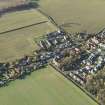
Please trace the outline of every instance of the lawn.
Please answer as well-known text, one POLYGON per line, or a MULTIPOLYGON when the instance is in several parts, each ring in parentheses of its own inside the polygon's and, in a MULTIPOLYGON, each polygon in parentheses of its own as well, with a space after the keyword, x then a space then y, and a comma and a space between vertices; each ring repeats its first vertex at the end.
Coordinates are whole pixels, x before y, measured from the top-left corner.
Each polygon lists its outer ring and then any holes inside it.
POLYGON ((36 39, 41 36, 49 32, 51 32, 55 30, 57 28, 50 23, 46 17, 45 17, 36 10, 24 10, 26 11, 15 12, 4 15, 0 19, 0 32, 1 32, 25 26, 44 21, 48 21, 48 22, 32 26, 21 29, 14 31, 3 34, 0 34, 0 62, 13 61, 22 57, 25 55, 31 55, 32 53, 36 48, 36 42, 35 44, 34 39, 36 39))
POLYGON ((70 32, 78 32, 85 31, 92 32, 96 32, 103 28, 105 28, 105 0, 40 0, 40 4, 42 9, 47 13, 53 17, 59 25, 66 23, 69 23, 69 26, 64 28, 66 29, 66 30, 70 32))
POLYGON ((43 69, 35 72, 31 74, 32 75, 28 77, 24 80, 16 80, 16 81, 11 83, 8 87, 1 88, 0 91, 0 101, 1 105, 98 105, 86 95, 77 87, 60 74, 54 70, 50 67, 43 69))

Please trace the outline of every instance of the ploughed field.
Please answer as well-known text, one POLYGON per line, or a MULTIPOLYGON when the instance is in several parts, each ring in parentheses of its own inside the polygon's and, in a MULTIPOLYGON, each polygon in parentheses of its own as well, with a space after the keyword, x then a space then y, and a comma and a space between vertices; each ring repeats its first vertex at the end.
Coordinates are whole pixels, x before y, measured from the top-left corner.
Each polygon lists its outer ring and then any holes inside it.
POLYGON ((40 4, 42 9, 47 13, 53 17, 59 25, 65 24, 64 27, 67 31, 72 32, 77 32, 86 31, 94 33, 95 32, 99 31, 103 28, 105 28, 105 0, 40 0, 40 4))
POLYGON ((50 23, 48 19, 38 12, 37 10, 31 9, 32 10, 27 10, 15 12, 5 14, 4 16, 3 14, 1 18, 0 16, 0 62, 13 61, 22 57, 25 55, 31 55, 34 50, 35 50, 36 46, 34 40, 40 36, 47 33, 48 32, 54 31, 56 28, 50 23), (15 31, 13 31, 4 33, 1 32, 10 31, 8 30, 13 30, 15 31), (23 28, 20 27, 25 27, 23 28), (20 29, 17 28, 22 28, 20 29), (14 29, 16 29, 18 30, 15 30, 14 29), (35 25, 32 25, 33 24, 35 25), (30 26, 31 25, 33 26, 30 26))
POLYGON ((50 67, 37 71, 33 72, 31 75, 24 80, 16 80, 16 81, 11 83, 11 85, 4 87, 0 89, 0 101, 1 105, 86 105, 98 105, 84 93, 77 87, 72 83, 69 81, 59 73, 54 70, 53 69, 53 68, 49 66, 50 67))

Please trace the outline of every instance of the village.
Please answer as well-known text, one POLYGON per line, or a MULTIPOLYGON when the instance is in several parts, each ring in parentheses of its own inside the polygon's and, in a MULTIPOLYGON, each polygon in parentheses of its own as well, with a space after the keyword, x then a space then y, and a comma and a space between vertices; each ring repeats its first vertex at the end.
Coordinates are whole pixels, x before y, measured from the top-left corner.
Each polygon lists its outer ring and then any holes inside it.
MULTIPOLYGON (((40 53, 44 54, 42 52, 46 50, 50 55, 49 58, 52 58, 52 63, 63 71, 70 71, 68 75, 74 79, 76 81, 82 85, 86 82, 87 76, 91 74, 91 75, 95 75, 93 74, 98 72, 97 71, 102 69, 104 67, 105 63, 105 46, 104 41, 105 37, 104 34, 104 30, 99 33, 95 35, 91 35, 93 36, 88 39, 88 37, 85 44, 86 45, 82 45, 86 47, 85 51, 81 46, 79 46, 74 42, 70 38, 70 36, 63 32, 58 31, 58 33, 54 32, 53 34, 51 33, 47 36, 46 40, 41 40, 39 44, 39 45, 43 51, 40 53), (76 56, 76 59, 69 63, 69 64, 67 63, 61 67, 60 68, 60 63, 63 62, 64 58, 68 57, 69 56, 76 56)), ((42 56, 42 57, 43 58, 45 56, 42 56)))
MULTIPOLYGON (((78 33, 75 34, 77 35, 79 42, 76 40, 76 43, 75 40, 76 38, 74 37, 72 38, 71 34, 67 34, 67 33, 61 30, 57 31, 59 32, 49 33, 47 36, 45 40, 41 40, 39 44, 41 51, 38 51, 43 55, 43 51, 45 51, 50 54, 49 57, 50 58, 51 58, 50 62, 51 62, 50 64, 61 70, 61 72, 65 74, 71 78, 77 83, 82 86, 84 86, 89 78, 90 78, 90 75, 94 75, 97 74, 98 71, 103 69, 105 65, 105 29, 103 29, 103 30, 96 34, 78 33), (82 40, 81 41, 80 43, 79 41, 82 40), (85 41, 85 45, 84 43, 85 41)), ((45 58, 46 56, 42 56, 42 58, 45 58)))
POLYGON ((86 33, 76 33, 76 34, 79 38, 77 39, 71 35, 72 34, 67 33, 63 30, 62 29, 58 29, 58 31, 46 34, 45 38, 40 40, 37 44, 39 47, 40 48, 34 51, 32 56, 25 56, 21 59, 14 61, 15 62, 0 63, 0 87, 5 86, 6 86, 12 81, 16 79, 23 79, 27 76, 25 75, 30 75, 32 72, 40 69, 46 67, 50 64, 54 66, 54 67, 58 69, 63 73, 68 76, 74 81, 81 86, 84 86, 89 78, 91 78, 88 76, 96 74, 98 71, 103 69, 105 65, 105 41, 104 43, 105 37, 105 31, 104 29, 97 34, 91 35, 90 33, 89 35, 86 33), (84 45, 84 41, 85 39, 85 43, 84 45), (75 38, 76 39, 76 43, 75 40, 75 38))

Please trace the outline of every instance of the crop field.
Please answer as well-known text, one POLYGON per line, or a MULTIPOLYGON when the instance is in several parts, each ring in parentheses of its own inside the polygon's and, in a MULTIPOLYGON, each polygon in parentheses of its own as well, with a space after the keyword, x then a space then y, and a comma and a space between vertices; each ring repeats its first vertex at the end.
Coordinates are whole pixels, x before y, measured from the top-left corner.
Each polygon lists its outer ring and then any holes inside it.
POLYGON ((105 28, 105 0, 40 0, 40 4, 42 9, 47 13, 53 17, 59 25, 66 24, 69 24, 64 26, 66 27, 63 27, 70 32, 77 32, 86 31, 94 33, 95 32, 100 31, 100 29, 105 28))
POLYGON ((86 95, 73 84, 67 80, 67 79, 57 72, 50 67, 47 68, 43 69, 35 72, 31 74, 32 75, 28 77, 24 80, 15 80, 17 81, 10 83, 12 84, 8 86, 0 89, 0 101, 1 105, 98 105, 86 95))
POLYGON ((13 60, 18 59, 25 55, 28 55, 34 51, 36 47, 34 40, 35 39, 42 35, 48 33, 46 32, 54 31, 56 29, 45 17, 35 10, 24 10, 26 11, 15 12, 4 15, 0 18, 0 33, 1 33, 5 31, 11 30, 22 27, 27 26, 33 24, 37 24, 17 30, 9 32, 2 34, 0 34, 0 62, 11 61, 15 61, 13 60), (45 21, 47 21, 43 23, 39 23, 42 22, 45 21))

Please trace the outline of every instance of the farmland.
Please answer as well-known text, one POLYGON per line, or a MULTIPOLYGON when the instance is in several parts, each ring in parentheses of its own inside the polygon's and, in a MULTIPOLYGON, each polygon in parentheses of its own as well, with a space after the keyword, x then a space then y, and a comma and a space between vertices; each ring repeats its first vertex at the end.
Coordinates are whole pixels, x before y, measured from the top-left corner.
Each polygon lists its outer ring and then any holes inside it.
POLYGON ((5 8, 11 7, 14 6, 22 4, 26 2, 26 0, 0 0, 0 9, 5 8))
POLYGON ((19 12, 8 13, 4 15, 0 18, 0 33, 3 32, 10 30, 11 30, 22 27, 27 26, 32 24, 41 22, 42 21, 47 21, 47 19, 42 15, 38 12, 36 11, 38 10, 32 9, 31 10, 17 11, 19 12))
POLYGON ((103 0, 40 0, 40 4, 42 9, 47 13, 53 17, 59 25, 64 24, 69 24, 69 26, 65 27, 66 30, 70 32, 75 32, 88 31, 89 33, 91 32, 93 33, 98 31, 105 27, 105 1, 103 0))
MULTIPOLYGON (((16 61, 16 59, 20 59, 19 61, 15 63, 17 64, 12 66, 14 68, 7 69, 10 67, 7 67, 6 71, 1 76, 1 79, 4 79, 3 77, 11 77, 8 79, 14 80, 11 75, 14 72, 14 78, 16 73, 14 71, 15 71, 21 74, 23 71, 23 74, 30 72, 35 71, 29 77, 25 78, 22 80, 17 79, 15 82, 11 82, 11 85, 4 87, 0 89, 0 101, 2 105, 57 105, 85 105, 83 104, 90 105, 97 105, 96 103, 77 87, 71 82, 69 81, 49 66, 38 71, 36 71, 37 66, 42 65, 42 67, 45 67, 43 62, 40 59, 40 57, 43 58, 40 54, 41 53, 38 53, 40 56, 33 60, 34 59, 27 59, 27 55, 28 56, 32 55, 34 50, 38 48, 35 42, 36 40, 37 42, 40 38, 44 38, 41 36, 56 30, 56 28, 48 19, 36 9, 32 9, 26 10, 27 9, 19 11, 18 10, 3 14, 0 18, 0 62, 9 62, 16 61), (21 57, 23 59, 21 63, 21 57), (26 59, 23 58, 23 57, 24 55, 26 59), (18 70, 17 68, 18 65, 18 70)), ((72 32, 84 31, 86 30, 90 32, 95 32, 97 31, 104 26, 104 22, 103 24, 104 19, 102 16, 99 22, 97 16, 96 20, 92 17, 96 17, 96 7, 103 4, 96 2, 96 4, 94 4, 91 0, 91 4, 85 0, 86 1, 80 0, 79 1, 77 5, 77 1, 69 0, 65 0, 65 2, 64 2, 60 0, 52 0, 54 1, 48 0, 40 0, 40 5, 43 10, 52 17, 53 17, 56 22, 60 25, 64 24, 65 27, 64 27, 67 31, 72 32), (50 7, 54 4, 54 8, 50 7), (76 8, 75 6, 74 8, 74 4, 76 4, 76 8), (91 8, 93 11, 90 12, 91 8), (80 3, 82 2, 83 4, 80 3), (78 10, 79 12, 76 11, 78 10), (94 12, 95 14, 92 13, 94 12), (88 18, 86 17, 89 16, 88 18)), ((11 8, 11 4, 9 4, 5 2, 5 3, 0 5, 1 9, 3 5, 3 9, 8 4, 11 8)), ((102 15, 100 11, 104 8, 103 5, 101 9, 101 6, 98 12, 101 16, 102 15)), ((3 64, 3 66, 8 66, 8 65, 3 64)), ((1 71, 2 71, 6 68, 2 69, 1 67, 1 71)), ((57 32, 60 34, 63 32, 61 30, 61 33, 57 32)), ((65 37, 62 38, 66 40, 67 41, 65 37)), ((3 80, 0 82, 5 81, 3 80)))
POLYGON ((34 39, 48 32, 53 31, 56 29, 48 20, 48 19, 35 10, 25 10, 23 11, 15 12, 3 15, 0 19, 0 33, 10 30, 16 29, 19 28, 33 24, 36 24, 38 25, 32 25, 34 26, 27 27, 17 30, 3 34, 0 34, 0 61, 2 62, 9 61, 13 61, 20 58, 26 54, 28 55, 32 53, 32 51, 34 51, 36 47, 35 44, 34 39), (38 23, 42 22, 45 21, 47 22, 41 24, 37 24, 38 23))
POLYGON ((34 73, 30 76, 24 80, 15 80, 17 81, 10 83, 12 84, 7 87, 1 88, 0 91, 0 101, 2 104, 3 105, 38 105, 85 105, 83 104, 90 105, 98 105, 86 95, 80 90, 70 82, 66 79, 60 74, 54 70, 50 67, 49 67, 42 70, 34 72, 34 73))

